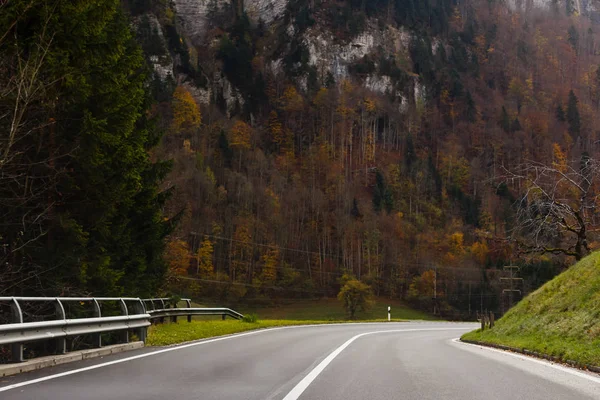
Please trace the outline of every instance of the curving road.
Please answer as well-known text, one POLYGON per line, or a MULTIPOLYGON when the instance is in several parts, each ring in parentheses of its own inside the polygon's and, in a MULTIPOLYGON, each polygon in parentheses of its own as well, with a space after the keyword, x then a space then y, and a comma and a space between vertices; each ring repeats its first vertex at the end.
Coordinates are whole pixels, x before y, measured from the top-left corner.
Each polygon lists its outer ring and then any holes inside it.
POLYGON ((148 348, 124 354, 76 363, 0 380, 0 398, 4 400, 37 400, 114 399, 141 400, 162 399, 305 400, 387 400, 391 399, 424 400, 517 399, 540 400, 556 399, 567 400, 600 399, 600 377, 595 375, 512 354, 461 343, 454 340, 463 333, 475 329, 476 325, 435 322, 407 322, 409 323, 353 324, 284 328, 253 332, 162 349, 148 348))

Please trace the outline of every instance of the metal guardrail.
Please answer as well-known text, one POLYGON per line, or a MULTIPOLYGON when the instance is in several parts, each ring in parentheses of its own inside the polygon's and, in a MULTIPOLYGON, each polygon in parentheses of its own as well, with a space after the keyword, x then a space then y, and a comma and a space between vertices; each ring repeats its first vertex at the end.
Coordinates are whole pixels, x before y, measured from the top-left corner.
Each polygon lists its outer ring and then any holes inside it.
POLYGON ((170 317, 172 322, 177 322, 177 318, 181 316, 186 316, 188 321, 191 322, 192 316, 197 315, 205 316, 208 315, 221 315, 223 320, 228 316, 235 319, 242 319, 243 315, 235 311, 228 308, 172 308, 170 309, 166 309, 152 310, 148 311, 151 319, 159 318, 161 322, 164 322, 164 318, 170 317))
POLYGON ((153 299, 144 299, 140 300, 146 305, 146 311, 151 315, 151 319, 158 319, 163 323, 165 318, 170 317, 172 322, 177 322, 177 318, 185 316, 190 323, 193 315, 221 315, 223 320, 228 316, 235 319, 241 319, 245 316, 237 312, 228 308, 191 308, 191 299, 183 298, 176 302, 169 298, 157 298, 153 299), (179 308, 177 305, 181 303, 185 303, 187 307, 179 308), (157 304, 161 308, 155 308, 157 304))
POLYGON ((228 316, 238 319, 243 319, 243 315, 227 308, 192 308, 190 299, 181 299, 187 307, 177 309, 177 302, 167 298, 148 299, 130 298, 83 298, 61 297, 0 297, 0 303, 9 303, 11 310, 11 324, 0 324, 0 345, 11 345, 12 362, 23 362, 23 343, 53 339, 57 341, 57 354, 63 354, 67 352, 67 338, 91 334, 93 338, 93 346, 98 348, 102 346, 101 334, 108 332, 121 332, 121 341, 129 343, 129 332, 134 331, 141 341, 146 341, 147 329, 153 321, 164 322, 165 318, 169 318, 176 323, 178 316, 186 316, 189 323, 194 315, 221 315, 224 320, 228 316), (39 302, 54 303, 55 319, 48 321, 24 322, 24 317, 21 305, 27 302, 39 302), (69 302, 88 302, 92 304, 93 318, 67 318, 64 303, 69 302), (102 302, 115 302, 119 304, 121 315, 117 316, 102 316, 102 302))

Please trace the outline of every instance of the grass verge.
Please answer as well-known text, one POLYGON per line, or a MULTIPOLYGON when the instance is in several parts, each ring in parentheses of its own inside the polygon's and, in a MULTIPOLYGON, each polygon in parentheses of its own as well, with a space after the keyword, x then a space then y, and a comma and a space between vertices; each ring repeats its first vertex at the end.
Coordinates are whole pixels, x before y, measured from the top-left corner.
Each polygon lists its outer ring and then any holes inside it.
POLYGON ((497 322, 494 328, 483 331, 477 330, 464 335, 462 339, 502 345, 535 352, 554 357, 564 362, 573 362, 586 365, 600 366, 600 253, 594 253, 581 261, 524 299, 497 322))
MULTIPOLYGON (((347 320, 347 315, 339 300, 332 298, 323 298, 321 299, 311 299, 295 300, 277 306, 251 307, 231 307, 244 314, 253 313, 258 315, 261 319, 272 320, 321 321, 343 321, 347 320)), ((375 298, 372 306, 367 312, 358 312, 356 316, 356 320, 368 321, 380 319, 387 320, 387 307, 391 306, 392 317, 398 319, 402 319, 435 320, 436 318, 431 315, 412 309, 400 301, 381 298, 375 298)))
MULTIPOLYGON (((176 344, 190 341, 260 329, 276 327, 298 325, 329 324, 343 321, 314 321, 306 320, 302 321, 280 320, 263 320, 250 323, 236 320, 216 321, 206 320, 208 321, 199 321, 171 323, 156 325, 150 327, 146 345, 153 346, 163 346, 176 344)), ((370 322, 382 322, 385 320, 371 320, 370 322)), ((393 322, 401 322, 401 320, 393 320, 393 322)), ((348 322, 358 322, 356 321, 345 321, 348 322)))

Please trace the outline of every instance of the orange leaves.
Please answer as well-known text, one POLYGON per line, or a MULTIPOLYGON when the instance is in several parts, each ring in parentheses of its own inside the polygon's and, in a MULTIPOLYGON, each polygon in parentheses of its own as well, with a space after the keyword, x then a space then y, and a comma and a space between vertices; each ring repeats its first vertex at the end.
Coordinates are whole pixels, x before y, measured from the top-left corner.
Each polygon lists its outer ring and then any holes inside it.
POLYGON ((203 277, 210 277, 214 273, 213 258, 213 244, 211 240, 206 236, 205 236, 200 248, 198 250, 197 257, 198 261, 197 274, 203 277))
POLYGON ((171 130, 175 133, 182 131, 190 131, 199 128, 201 124, 201 114, 197 103, 188 90, 182 86, 178 86, 174 92, 172 105, 173 109, 173 120, 171 126, 171 130))
POLYGON ((374 100, 369 98, 365 98, 364 101, 365 110, 368 112, 372 112, 376 111, 376 104, 374 100))
POLYGON ((561 148, 559 144, 555 143, 553 145, 553 159, 552 166, 558 170, 559 171, 564 173, 567 169, 567 158, 565 154, 561 148))
POLYGON ((231 129, 231 147, 237 147, 241 149, 250 149, 251 146, 250 143, 251 134, 252 130, 250 126, 246 123, 244 121, 238 120, 231 129))
POLYGON ((261 258, 262 264, 262 279, 266 282, 272 282, 276 280, 277 276, 277 266, 279 263, 279 251, 277 248, 273 248, 266 251, 261 258))
POLYGON ((302 110, 304 106, 304 101, 301 95, 299 94, 294 86, 288 86, 285 90, 283 95, 281 99, 282 107, 285 111, 292 112, 297 112, 302 110))
POLYGON ((475 261, 480 265, 485 265, 489 252, 489 248, 485 242, 476 242, 471 246, 470 251, 475 261))
POLYGON ((172 275, 181 276, 186 275, 189 266, 190 258, 188 246, 186 242, 182 240, 174 240, 167 243, 164 258, 168 265, 169 271, 172 275))

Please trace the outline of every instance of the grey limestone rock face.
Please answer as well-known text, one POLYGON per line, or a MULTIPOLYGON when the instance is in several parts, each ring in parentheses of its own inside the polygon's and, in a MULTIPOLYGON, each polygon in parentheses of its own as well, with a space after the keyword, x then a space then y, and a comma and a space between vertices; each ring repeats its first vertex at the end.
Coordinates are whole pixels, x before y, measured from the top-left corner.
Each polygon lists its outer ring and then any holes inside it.
MULTIPOLYGON (((211 9, 216 10, 232 7, 232 0, 175 0, 174 3, 176 12, 180 20, 187 37, 193 41, 198 42, 206 32, 208 25, 208 20, 211 9)), ((256 23, 261 20, 268 24, 272 23, 283 16, 289 0, 244 0, 243 5, 244 9, 248 14, 252 21, 256 23)))

